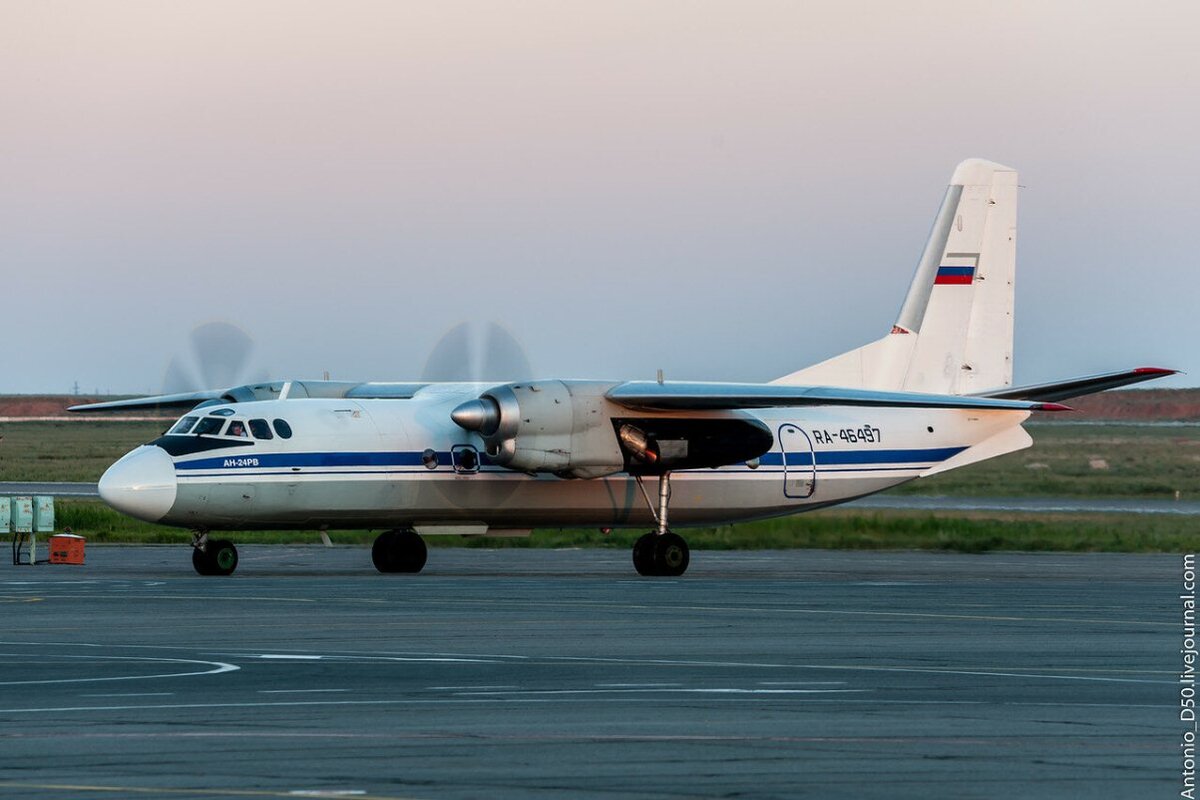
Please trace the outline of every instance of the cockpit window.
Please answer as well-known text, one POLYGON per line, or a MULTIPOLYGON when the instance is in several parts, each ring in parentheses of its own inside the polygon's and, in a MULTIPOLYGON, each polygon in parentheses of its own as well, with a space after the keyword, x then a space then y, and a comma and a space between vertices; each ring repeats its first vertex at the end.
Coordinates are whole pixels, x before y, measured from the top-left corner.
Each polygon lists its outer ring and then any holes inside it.
POLYGON ((273 423, 276 434, 283 439, 289 439, 292 435, 292 430, 289 424, 284 419, 275 419, 273 423))
POLYGON ((199 417, 195 416, 185 416, 180 420, 167 432, 170 434, 187 434, 192 427, 198 421, 199 417))
POLYGON ((216 417, 204 417, 192 432, 196 435, 210 435, 212 436, 219 435, 227 420, 216 417))
POLYGON ((257 439, 268 440, 274 438, 268 423, 265 419, 251 419, 248 423, 250 431, 253 437, 257 439))
POLYGON ((245 424, 243 421, 239 420, 232 420, 226 433, 227 436, 231 436, 245 438, 248 436, 245 424))

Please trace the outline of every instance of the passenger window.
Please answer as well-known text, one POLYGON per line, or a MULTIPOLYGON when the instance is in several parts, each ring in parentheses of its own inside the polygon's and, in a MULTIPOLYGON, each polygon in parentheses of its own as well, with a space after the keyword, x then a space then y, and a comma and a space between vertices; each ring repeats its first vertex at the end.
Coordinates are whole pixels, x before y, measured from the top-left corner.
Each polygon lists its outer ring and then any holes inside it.
POLYGON ((196 435, 219 435, 222 429, 226 425, 226 420, 215 417, 204 417, 192 432, 196 435))
POLYGON ((199 419, 197 416, 185 416, 172 428, 167 432, 170 434, 177 434, 179 435, 186 434, 199 419))
POLYGON ((245 438, 248 436, 244 423, 240 420, 232 420, 226 435, 231 436, 245 438))
POLYGON ((273 423, 276 434, 283 439, 288 439, 292 437, 292 430, 289 424, 284 419, 275 419, 273 423))
POLYGON ((268 440, 274 438, 269 425, 265 419, 251 419, 248 424, 252 436, 257 439, 268 440))

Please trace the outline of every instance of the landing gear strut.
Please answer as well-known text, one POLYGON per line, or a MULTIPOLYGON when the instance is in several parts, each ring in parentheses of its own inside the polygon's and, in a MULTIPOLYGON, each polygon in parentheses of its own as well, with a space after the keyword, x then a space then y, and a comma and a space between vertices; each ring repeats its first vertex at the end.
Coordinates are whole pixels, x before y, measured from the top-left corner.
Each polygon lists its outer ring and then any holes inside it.
POLYGON ((659 477, 659 493, 657 510, 647 494, 640 475, 635 477, 657 523, 657 529, 642 536, 634 544, 632 556, 636 572, 646 576, 678 576, 684 574, 690 562, 690 553, 686 541, 680 536, 670 531, 668 525, 668 510, 671 493, 670 472, 666 471, 659 477))
POLYGON ((238 553, 236 548, 230 540, 210 539, 207 532, 193 532, 193 543, 192 562, 195 570, 198 574, 206 576, 229 575, 235 571, 238 563, 238 553))
POLYGON ((377 570, 382 573, 417 573, 421 571, 427 560, 427 549, 423 540, 415 531, 407 529, 385 531, 376 538, 372 548, 372 560, 377 570))

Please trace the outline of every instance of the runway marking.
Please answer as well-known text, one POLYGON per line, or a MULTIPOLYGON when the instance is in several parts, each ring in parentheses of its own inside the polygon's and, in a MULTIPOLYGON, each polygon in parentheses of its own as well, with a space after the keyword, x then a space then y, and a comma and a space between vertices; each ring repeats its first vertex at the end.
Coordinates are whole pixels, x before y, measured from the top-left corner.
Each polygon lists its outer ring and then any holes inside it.
MULTIPOLYGON (((284 791, 239 789, 142 787, 119 785, 60 784, 6 781, 0 781, 0 787, 17 789, 40 790, 64 792, 83 792, 117 794, 162 795, 189 797, 217 796, 222 797, 254 797, 293 798, 298 796, 321 797, 348 796, 331 794, 298 794, 297 790, 284 791)), ((369 800, 413 800, 412 796, 372 795, 361 793, 353 796, 369 800)))
MULTIPOLYGON (((229 663, 177 658, 161 658, 141 656, 82 655, 78 656, 58 654, 57 658, 88 660, 107 660, 145 662, 157 662, 207 665, 213 668, 198 671, 141 675, 30 680, 12 681, 0 681, 1 686, 62 684, 92 682, 105 682, 129 680, 144 680, 164 678, 186 677, 224 673, 239 670, 238 666, 229 663)), ((18 653, 2 654, 9 657, 15 656, 37 658, 40 654, 18 653)))
POLYGON ((500 663, 493 658, 487 659, 450 656, 392 656, 361 654, 258 654, 233 652, 217 654, 227 657, 283 661, 312 661, 323 660, 344 663, 391 662, 414 663, 462 663, 491 664, 500 663))
MULTIPOLYGON (((1107 682, 1169 684, 1174 685, 1176 681, 1108 677, 1057 675, 1029 672, 1017 672, 981 669, 972 670, 944 668, 891 667, 883 666, 798 664, 788 663, 720 662, 661 659, 626 659, 606 657, 570 656, 545 656, 540 658, 523 656, 544 662, 564 662, 601 663, 652 665, 782 669, 814 669, 831 670, 838 669, 870 671, 922 672, 976 676, 1037 678, 1107 682)), ((504 659, 504 655, 496 655, 491 658, 504 659)), ((1082 669, 1078 671, 1095 671, 1082 669)))
MULTIPOLYGON (((23 708, 0 708, 0 714, 88 712, 93 711, 147 711, 193 709, 209 710, 223 708, 240 709, 249 708, 339 706, 413 706, 505 704, 550 704, 575 702, 565 697, 521 697, 483 696, 471 698, 346 700, 325 700, 223 703, 187 703, 140 705, 79 706, 23 708)), ((874 698, 858 700, 852 697, 824 699, 807 694, 794 698, 812 704, 825 704, 916 705, 955 705, 1015 707, 1114 708, 1171 709, 1171 704, 1119 703, 1019 702, 990 702, 983 700, 896 700, 874 698)), ((594 698, 588 702, 644 702, 644 693, 629 692, 610 697, 594 698)), ((713 702, 745 702, 747 697, 721 694, 709 696, 713 702)), ((326 737, 334 734, 320 733, 317 737, 326 737)))
POLYGON ((145 693, 108 693, 86 694, 80 694, 79 697, 138 697, 161 696, 173 696, 177 693, 171 692, 164 692, 152 693, 149 692, 145 693))
MULTIPOLYGON (((186 709, 309 708, 313 706, 344 705, 468 705, 534 703, 544 704, 561 703, 575 703, 574 698, 541 696, 513 698, 496 697, 425 699, 335 700, 293 700, 289 702, 261 703, 163 703, 155 705, 84 705, 21 709, 0 709, 0 714, 59 714, 72 711, 170 711, 186 709)), ((795 698, 811 704, 906 705, 982 705, 1018 708, 1054 708, 1143 709, 1171 709, 1170 703, 1054 703, 1048 702, 990 703, 986 700, 894 700, 875 698, 855 699, 851 697, 824 699, 807 695, 795 698)), ((644 703, 644 694, 640 692, 630 692, 611 697, 590 699, 594 703, 644 703)), ((743 703, 749 698, 727 694, 713 694, 709 697, 712 702, 743 703)), ((325 736, 336 738, 337 734, 319 734, 325 736)))
POLYGON ((1176 681, 1109 677, 1061 675, 1034 673, 1030 673, 972 670, 959 670, 943 668, 891 667, 855 665, 824 665, 802 664, 796 668, 829 670, 840 669, 862 671, 916 673, 963 675, 977 677, 996 677, 1035 678, 1055 680, 1069 680, 1095 682, 1161 684, 1176 685, 1176 681))
POLYGON ((261 654, 256 656, 257 658, 264 659, 299 660, 319 660, 325 658, 325 656, 317 655, 285 654, 261 654))
POLYGON ((276 690, 259 690, 259 693, 268 694, 303 693, 340 693, 349 692, 350 689, 332 688, 326 689, 298 689, 276 690))
POLYGON ((471 686, 467 685, 465 686, 435 686, 427 687, 427 690, 433 691, 446 690, 476 690, 499 689, 519 689, 520 687, 516 685, 485 685, 471 686))
POLYGON ((759 685, 770 686, 805 685, 845 685, 846 681, 758 681, 759 685))
MULTIPOLYGON (((684 684, 679 683, 598 683, 593 685, 599 688, 614 689, 627 689, 638 688, 645 689, 662 688, 679 687, 684 684)), ((487 687, 475 687, 478 688, 489 688, 487 687)))
POLYGON ((459 696, 524 695, 534 696, 551 695, 581 695, 634 693, 639 694, 727 694, 750 695, 814 694, 849 693, 861 693, 871 691, 866 689, 778 689, 756 688, 663 688, 593 689, 529 690, 505 691, 484 691, 458 692, 459 696))

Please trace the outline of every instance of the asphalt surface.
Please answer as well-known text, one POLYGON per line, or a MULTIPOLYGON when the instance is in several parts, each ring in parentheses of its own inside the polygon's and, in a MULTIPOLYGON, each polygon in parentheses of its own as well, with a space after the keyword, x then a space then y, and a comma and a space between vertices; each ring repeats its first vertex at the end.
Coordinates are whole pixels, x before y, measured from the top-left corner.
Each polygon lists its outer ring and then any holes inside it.
POLYGON ((1181 787, 1177 680, 1181 659, 1180 557, 1159 555, 985 555, 822 552, 695 552, 687 577, 639 580, 623 551, 433 549, 424 574, 377 575, 364 548, 244 547, 238 573, 226 579, 194 576, 186 547, 91 547, 85 566, 0 567, 0 795, 16 797, 637 797, 1176 797, 1181 787))

